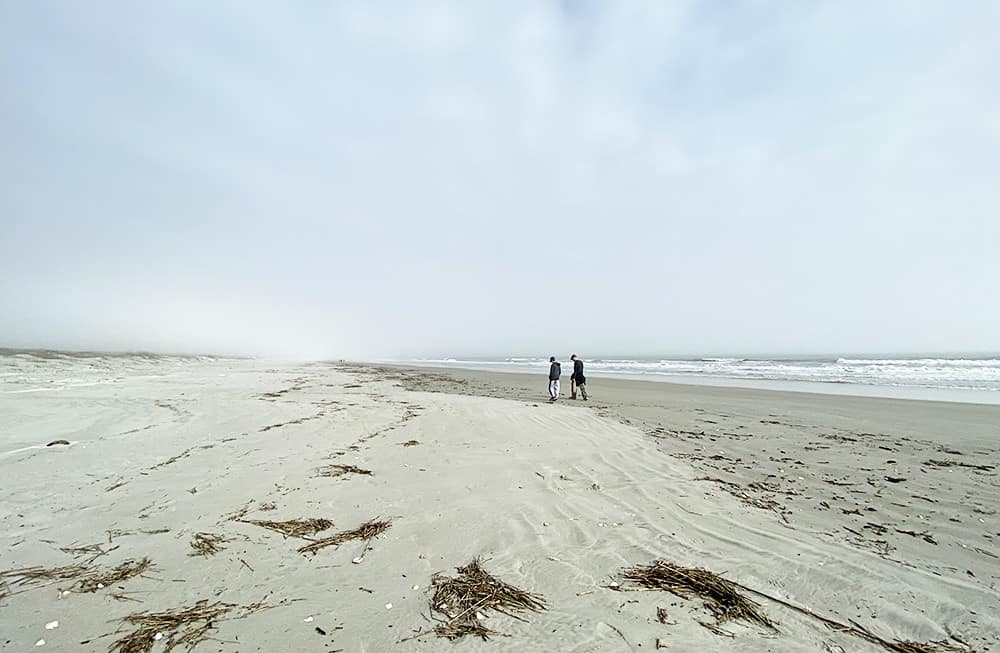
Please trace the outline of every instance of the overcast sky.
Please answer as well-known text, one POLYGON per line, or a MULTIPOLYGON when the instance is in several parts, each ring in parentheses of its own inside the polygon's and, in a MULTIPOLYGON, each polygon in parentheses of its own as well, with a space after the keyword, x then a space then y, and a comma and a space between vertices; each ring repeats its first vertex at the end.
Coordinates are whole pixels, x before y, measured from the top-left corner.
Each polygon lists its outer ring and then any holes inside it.
POLYGON ((788 2, 304 2, 59 2, 0 0, 0 346, 238 352, 307 357, 586 353, 682 354, 1000 350, 1000 2, 788 2))

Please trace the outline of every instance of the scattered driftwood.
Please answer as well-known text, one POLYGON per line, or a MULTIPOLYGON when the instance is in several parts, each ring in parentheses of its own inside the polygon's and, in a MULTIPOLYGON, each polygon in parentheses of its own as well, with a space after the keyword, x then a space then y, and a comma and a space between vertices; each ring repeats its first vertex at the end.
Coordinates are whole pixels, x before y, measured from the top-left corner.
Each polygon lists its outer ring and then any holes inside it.
POLYGON ((120 583, 140 575, 154 566, 150 558, 143 558, 139 560, 128 560, 117 566, 107 571, 95 571, 90 573, 77 584, 76 591, 83 592, 95 592, 116 583, 120 583))
POLYGON ((325 477, 341 477, 349 474, 366 475, 372 476, 372 471, 350 465, 346 465, 333 464, 316 469, 318 476, 325 477))
POLYGON ((996 468, 994 465, 965 463, 965 462, 949 460, 928 460, 924 465, 943 468, 952 467, 962 467, 975 469, 979 471, 992 471, 996 468))
POLYGON ((192 538, 190 545, 193 550, 187 554, 190 556, 199 556, 208 557, 216 554, 225 549, 222 545, 229 540, 222 535, 205 532, 198 532, 192 538))
POLYGON ((285 422, 272 424, 264 426, 259 429, 259 432, 266 432, 270 430, 280 428, 291 425, 296 425, 304 423, 308 421, 314 420, 324 416, 324 412, 321 411, 313 415, 303 417, 285 422))
POLYGON ((937 545, 937 543, 930 532, 926 531, 918 532, 911 530, 895 529, 897 533, 909 535, 912 537, 920 538, 927 542, 931 544, 937 545))
POLYGON ((287 537, 305 538, 330 528, 334 525, 332 521, 321 518, 314 518, 310 519, 296 519, 284 521, 254 520, 237 520, 242 522, 254 525, 281 533, 287 537))
POLYGON ((737 498, 746 505, 773 512, 786 523, 788 523, 787 512, 780 503, 771 498, 765 496, 761 497, 754 496, 745 491, 739 484, 720 478, 706 476, 693 479, 696 481, 708 481, 716 483, 731 495, 737 498))
POLYGON ((434 593, 430 602, 431 612, 441 616, 434 618, 437 623, 433 629, 420 632, 408 639, 412 639, 433 633, 441 638, 456 640, 468 635, 474 635, 486 640, 492 635, 500 634, 482 624, 487 612, 492 610, 523 621, 515 612, 539 612, 546 609, 544 597, 538 594, 522 590, 495 577, 482 568, 478 557, 463 567, 457 568, 458 577, 450 577, 436 573, 432 578, 434 593))
MULTIPOLYGON (((163 639, 163 650, 167 653, 178 647, 183 647, 190 651, 207 639, 215 624, 240 606, 221 602, 209 604, 207 600, 201 600, 192 606, 156 613, 145 612, 132 614, 120 620, 122 624, 134 627, 132 631, 111 644, 108 653, 145 653, 152 650, 156 641, 163 639)), ((228 618, 233 619, 242 618, 270 607, 260 602, 242 608, 240 613, 228 618)))
POLYGON ((383 520, 373 519, 354 529, 339 532, 329 537, 317 540, 298 549, 302 553, 308 552, 312 553, 329 546, 336 546, 352 540, 364 540, 369 541, 387 530, 391 525, 391 520, 383 520))
POLYGON ((714 615, 715 622, 698 622, 703 626, 719 634, 724 634, 718 627, 729 621, 736 619, 760 625, 772 630, 777 630, 776 623, 765 614, 757 603, 740 593, 735 584, 710 571, 699 568, 687 568, 662 560, 658 560, 649 565, 627 568, 623 573, 624 578, 644 588, 664 590, 686 599, 698 597, 704 600, 705 607, 714 615))

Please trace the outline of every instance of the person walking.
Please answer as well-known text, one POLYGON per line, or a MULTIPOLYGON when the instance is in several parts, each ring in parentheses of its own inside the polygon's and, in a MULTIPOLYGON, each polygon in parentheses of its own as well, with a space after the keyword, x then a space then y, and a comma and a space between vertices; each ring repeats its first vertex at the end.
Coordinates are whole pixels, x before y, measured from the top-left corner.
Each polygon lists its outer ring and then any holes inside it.
POLYGON ((550 357, 549 386, 550 401, 553 402, 558 399, 560 388, 561 366, 554 356, 550 357))
POLYGON ((589 400, 586 388, 586 379, 584 373, 584 365, 582 360, 578 358, 576 354, 572 354, 570 358, 574 365, 574 370, 571 377, 571 398, 576 400, 578 391, 582 396, 583 400, 589 400))

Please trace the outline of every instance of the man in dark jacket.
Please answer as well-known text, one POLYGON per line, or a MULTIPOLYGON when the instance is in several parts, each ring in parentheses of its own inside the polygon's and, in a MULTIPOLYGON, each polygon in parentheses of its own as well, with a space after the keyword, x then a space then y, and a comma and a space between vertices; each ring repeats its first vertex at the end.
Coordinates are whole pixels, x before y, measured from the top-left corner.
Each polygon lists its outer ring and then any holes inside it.
POLYGON ((586 388, 586 379, 584 373, 584 365, 582 360, 578 358, 576 354, 571 355, 574 366, 574 370, 571 377, 571 398, 576 400, 578 390, 581 394, 584 401, 589 400, 586 388))
POLYGON ((554 402, 558 399, 560 388, 561 366, 559 362, 558 363, 553 355, 550 359, 549 385, 550 401, 554 402))

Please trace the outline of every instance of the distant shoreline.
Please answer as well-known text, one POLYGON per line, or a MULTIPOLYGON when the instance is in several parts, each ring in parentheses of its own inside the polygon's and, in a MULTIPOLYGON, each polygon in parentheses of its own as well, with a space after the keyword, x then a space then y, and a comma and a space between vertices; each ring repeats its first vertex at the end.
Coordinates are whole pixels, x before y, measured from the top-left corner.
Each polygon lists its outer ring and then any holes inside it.
MULTIPOLYGON (((690 375, 606 373, 587 369, 587 377, 601 379, 701 387, 736 388, 781 392, 856 397, 864 397, 921 401, 933 401, 982 405, 1000 405, 1000 392, 989 390, 952 389, 909 386, 866 385, 857 383, 752 379, 690 375)), ((450 365, 409 361, 374 361, 369 364, 397 367, 450 371, 462 370, 511 375, 530 375, 538 372, 516 369, 505 370, 485 365, 463 362, 450 365)))

